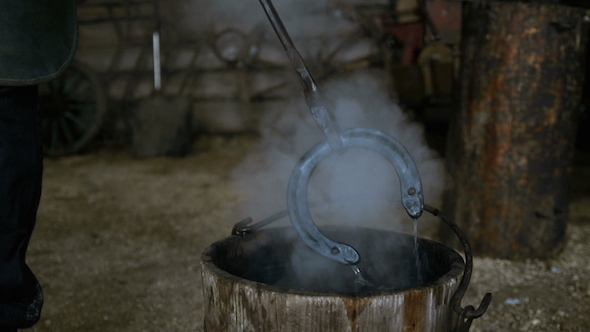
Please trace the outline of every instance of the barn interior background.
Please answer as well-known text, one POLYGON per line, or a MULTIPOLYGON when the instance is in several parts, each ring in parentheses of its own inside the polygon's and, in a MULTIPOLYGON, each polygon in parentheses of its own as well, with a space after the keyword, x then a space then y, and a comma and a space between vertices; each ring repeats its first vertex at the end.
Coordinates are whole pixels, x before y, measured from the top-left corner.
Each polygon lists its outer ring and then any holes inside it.
MULTIPOLYGON (((256 1, 167 1, 139 0, 99 1, 79 1, 80 44, 75 63, 63 77, 41 88, 47 156, 44 189, 38 224, 29 252, 29 262, 40 278, 47 298, 43 318, 33 331, 202 331, 203 313, 199 259, 204 247, 228 235, 234 223, 247 216, 260 219, 283 208, 288 173, 299 156, 322 138, 310 117, 297 76, 256 1)), ((461 76, 461 1, 426 1, 424 12, 415 0, 385 2, 332 0, 328 1, 274 1, 295 42, 343 127, 363 125, 388 131, 408 148, 421 172, 428 201, 437 206, 443 205, 443 193, 450 185, 444 163, 449 123, 456 114, 456 82, 461 76)), ((496 296, 487 314, 473 324, 472 331, 585 331, 590 329, 590 259, 590 246, 585 242, 590 232, 590 169, 587 104, 590 94, 586 92, 579 108, 573 161, 566 236, 558 251, 547 258, 477 258, 471 288, 464 302, 476 305, 487 291, 496 296)), ((349 226, 384 210, 366 207, 384 194, 375 175, 389 172, 367 158, 362 165, 351 163, 351 170, 362 170, 355 183, 330 189, 371 192, 357 211, 347 212, 349 226)), ((426 220, 420 222, 420 236, 438 238, 438 222, 426 220)), ((583 22, 567 21, 556 27, 566 32, 584 27, 583 22)), ((411 232, 411 224, 395 222, 396 229, 411 232)), ((393 227, 388 220, 377 227, 393 227)))

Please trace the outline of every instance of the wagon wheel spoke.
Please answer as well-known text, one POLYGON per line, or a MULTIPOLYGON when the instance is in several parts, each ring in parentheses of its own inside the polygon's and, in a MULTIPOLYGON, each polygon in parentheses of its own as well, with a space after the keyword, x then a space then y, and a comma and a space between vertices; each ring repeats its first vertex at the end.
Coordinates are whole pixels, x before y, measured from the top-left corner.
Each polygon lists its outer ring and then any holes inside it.
POLYGON ((65 118, 61 118, 59 122, 62 134, 66 138, 67 142, 71 144, 75 142, 74 134, 73 133, 71 129, 68 125, 65 118))
POLYGON ((82 149, 96 134, 101 124, 106 107, 102 89, 96 77, 89 71, 78 64, 73 63, 62 76, 39 87, 40 91, 41 109, 43 116, 43 127, 44 151, 46 155, 57 156, 75 153, 82 149))
POLYGON ((92 125, 92 123, 78 116, 71 112, 66 112, 64 117, 72 121, 76 124, 85 129, 90 128, 92 125))
POLYGON ((57 145, 59 141, 58 139, 59 135, 59 131, 58 124, 56 121, 52 121, 51 124, 51 137, 50 146, 51 150, 55 150, 59 147, 57 145))
POLYGON ((75 72, 72 77, 67 81, 69 82, 64 82, 62 81, 63 86, 62 90, 65 94, 70 95, 74 95, 73 92, 79 89, 79 85, 84 79, 83 75, 79 72, 75 72))

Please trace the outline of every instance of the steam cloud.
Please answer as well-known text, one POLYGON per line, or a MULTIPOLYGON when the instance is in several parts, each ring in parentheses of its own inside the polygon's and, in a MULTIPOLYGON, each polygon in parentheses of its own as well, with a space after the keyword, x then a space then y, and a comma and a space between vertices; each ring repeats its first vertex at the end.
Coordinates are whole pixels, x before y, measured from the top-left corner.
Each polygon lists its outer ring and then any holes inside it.
MULTIPOLYGON (((399 182, 394 167, 384 158, 373 151, 361 149, 352 149, 341 155, 332 155, 315 170, 310 181, 308 196, 308 201, 333 202, 313 210, 317 225, 323 222, 392 229, 399 216, 407 221, 409 217, 401 208, 401 202, 399 182)), ((308 150, 324 138, 303 100, 302 92, 298 92, 296 99, 285 108, 268 112, 261 123, 262 138, 253 151, 235 170, 233 175, 241 200, 242 212, 256 221, 286 208, 287 185, 291 172, 299 158, 308 150)), ((445 172, 439 155, 426 145, 422 126, 411 122, 406 114, 388 98, 384 83, 378 72, 358 72, 348 77, 322 83, 329 108, 334 114, 341 128, 359 127, 376 128, 393 136, 405 146, 414 160, 421 175, 425 200, 428 204, 437 205, 444 185, 445 172)))
MULTIPOLYGON (((241 217, 250 216, 256 221, 286 208, 286 195, 287 185, 291 172, 297 161, 305 152, 325 138, 314 121, 299 89, 290 103, 265 111, 260 126, 261 139, 250 155, 234 170, 233 177, 241 199, 241 217)), ((310 183, 308 197, 310 201, 332 202, 346 198, 353 199, 342 204, 331 204, 312 211, 318 225, 321 221, 362 226, 377 226, 391 228, 395 218, 392 210, 400 208, 400 189, 396 173, 392 165, 374 152, 366 150, 352 150, 341 156, 331 156, 315 170, 310 183)), ((358 127, 376 128, 389 134, 398 140, 407 148, 417 165, 422 178, 425 199, 428 204, 437 205, 444 183, 445 172, 438 155, 425 144, 422 126, 411 122, 398 106, 389 99, 382 73, 358 72, 352 75, 327 82, 319 82, 325 97, 341 128, 358 127)), ((231 26, 245 32, 254 26, 264 25, 270 31, 270 25, 258 0, 227 1, 223 0, 186 1, 183 10, 186 24, 210 31, 219 31, 231 26)), ((339 31, 349 30, 355 24, 335 14, 329 9, 337 0, 273 0, 274 4, 292 38, 302 37, 312 38, 319 33, 337 36, 339 31)), ((401 216, 407 218, 403 210, 401 216)))

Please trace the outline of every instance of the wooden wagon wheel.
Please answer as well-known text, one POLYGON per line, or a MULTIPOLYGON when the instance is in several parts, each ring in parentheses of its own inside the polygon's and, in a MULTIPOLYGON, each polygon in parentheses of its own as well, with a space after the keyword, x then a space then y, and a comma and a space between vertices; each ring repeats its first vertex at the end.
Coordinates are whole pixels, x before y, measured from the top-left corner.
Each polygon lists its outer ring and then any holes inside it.
POLYGON ((106 101, 103 90, 96 77, 93 73, 74 61, 61 77, 39 86, 40 106, 43 117, 43 135, 44 153, 49 156, 59 156, 72 154, 81 150, 97 133, 101 125, 106 109, 106 101))

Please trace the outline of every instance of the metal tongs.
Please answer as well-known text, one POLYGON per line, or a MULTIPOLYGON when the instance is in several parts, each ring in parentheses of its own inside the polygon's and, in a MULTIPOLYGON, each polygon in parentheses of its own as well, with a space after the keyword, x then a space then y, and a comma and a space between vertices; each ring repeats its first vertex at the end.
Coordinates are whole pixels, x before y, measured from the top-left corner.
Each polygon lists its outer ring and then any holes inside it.
POLYGON ((260 0, 267 16, 295 69, 299 75, 303 88, 306 102, 310 108, 312 114, 317 123, 327 139, 331 147, 335 151, 340 151, 342 148, 342 143, 339 136, 340 129, 332 114, 327 109, 324 105, 316 84, 304 62, 301 56, 295 47, 280 18, 270 0, 260 0))

